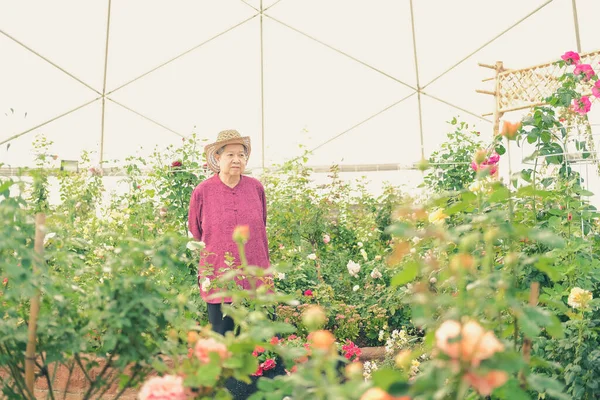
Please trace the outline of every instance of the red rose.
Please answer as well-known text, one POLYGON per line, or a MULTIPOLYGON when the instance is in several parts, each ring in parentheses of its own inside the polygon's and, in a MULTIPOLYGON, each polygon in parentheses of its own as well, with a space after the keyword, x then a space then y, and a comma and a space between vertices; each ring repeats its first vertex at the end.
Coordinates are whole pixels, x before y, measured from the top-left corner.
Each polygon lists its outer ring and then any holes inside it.
POLYGON ((173 162, 172 162, 171 166, 174 168, 182 167, 182 162, 178 160, 177 160, 173 162))
POLYGON ((255 373, 251 374, 254 376, 262 376, 263 374, 263 370, 260 365, 255 372, 255 373))
POLYGON ((5 287, 8 283, 8 278, 4 278, 3 280, 3 284, 5 287))
POLYGON ((253 354, 254 357, 259 357, 257 356, 265 351, 265 349, 264 348, 260 346, 256 346, 255 349, 252 354, 253 354))
POLYGON ((263 371, 266 371, 275 368, 276 364, 275 360, 273 359, 268 359, 260 365, 260 369, 261 367, 263 371))
POLYGON ((312 290, 308 289, 306 291, 305 289, 304 296, 311 297, 313 296, 313 294, 312 290))

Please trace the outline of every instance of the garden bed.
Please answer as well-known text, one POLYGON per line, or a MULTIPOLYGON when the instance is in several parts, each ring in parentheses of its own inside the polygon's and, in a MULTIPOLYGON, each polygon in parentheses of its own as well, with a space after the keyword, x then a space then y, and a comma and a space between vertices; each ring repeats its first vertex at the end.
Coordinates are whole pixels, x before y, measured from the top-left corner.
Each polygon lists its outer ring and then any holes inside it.
MULTIPOLYGON (((81 368, 75 367, 71 373, 66 365, 62 364, 54 372, 55 364, 51 363, 48 367, 50 374, 55 374, 52 384, 52 389, 56 398, 62 399, 66 388, 66 400, 80 400, 89 389, 89 384, 87 379, 81 368)), ((115 376, 119 373, 112 368, 108 368, 106 372, 106 377, 107 381, 115 380, 114 384, 107 388, 101 399, 113 399, 120 391, 118 384, 119 379, 115 376)), ((385 355, 385 347, 367 347, 361 348, 361 361, 365 361, 382 360, 385 355)), ((49 398, 49 388, 47 380, 43 377, 38 377, 35 383, 35 392, 36 398, 49 398)), ((85 367, 89 361, 97 364, 89 369, 88 375, 91 379, 95 379, 105 367, 106 360, 102 358, 95 359, 90 357, 88 362, 82 361, 85 367)), ((138 388, 131 388, 124 391, 118 399, 125 400, 133 400, 137 399, 138 388)), ((163 360, 169 368, 173 368, 173 363, 167 356, 163 360)), ((7 376, 5 372, 0 371, 0 376, 7 376)), ((149 377, 158 375, 154 372, 149 374, 149 377)))

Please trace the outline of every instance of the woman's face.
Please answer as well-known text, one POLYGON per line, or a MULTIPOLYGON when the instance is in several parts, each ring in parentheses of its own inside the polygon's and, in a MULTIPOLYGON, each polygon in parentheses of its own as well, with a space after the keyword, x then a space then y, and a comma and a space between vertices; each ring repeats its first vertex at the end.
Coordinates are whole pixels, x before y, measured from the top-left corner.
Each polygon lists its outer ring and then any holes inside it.
POLYGON ((230 175, 241 175, 245 170, 247 159, 246 152, 244 146, 240 144, 231 144, 225 146, 223 152, 219 155, 218 153, 216 156, 217 161, 219 162, 220 170, 223 174, 230 175))

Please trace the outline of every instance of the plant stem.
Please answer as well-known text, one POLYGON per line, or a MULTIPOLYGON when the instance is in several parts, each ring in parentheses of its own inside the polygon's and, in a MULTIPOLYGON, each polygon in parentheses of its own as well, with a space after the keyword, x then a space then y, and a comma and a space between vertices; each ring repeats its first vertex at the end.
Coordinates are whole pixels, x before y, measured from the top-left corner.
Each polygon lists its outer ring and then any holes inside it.
POLYGON ((75 363, 75 362, 74 359, 69 368, 69 372, 66 385, 63 394, 63 400, 66 400, 67 392, 67 391, 69 387, 72 374, 73 369, 74 371, 75 363))

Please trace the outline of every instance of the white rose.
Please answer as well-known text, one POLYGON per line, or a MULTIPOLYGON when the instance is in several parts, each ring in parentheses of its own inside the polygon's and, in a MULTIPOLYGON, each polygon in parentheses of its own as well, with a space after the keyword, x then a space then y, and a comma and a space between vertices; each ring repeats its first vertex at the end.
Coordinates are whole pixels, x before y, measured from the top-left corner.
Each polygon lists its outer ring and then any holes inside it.
POLYGON ((361 248, 363 247, 363 243, 362 242, 358 242, 357 245, 360 249, 361 248))
POLYGON ((204 279, 201 286, 203 291, 205 291, 205 292, 209 290, 211 283, 210 279, 208 277, 204 279))
POLYGON ((368 257, 366 252, 363 248, 362 250, 361 248, 360 253, 365 261, 368 261, 368 257))
POLYGON ((592 299, 593 295, 590 291, 586 290, 576 287, 574 287, 571 291, 568 297, 568 305, 576 309, 582 309, 586 308, 589 303, 592 299))
POLYGON ((278 273, 277 275, 279 280, 285 280, 286 275, 284 274, 286 273, 278 273))
POLYGON ((380 273, 377 268, 374 268, 371 273, 370 276, 374 279, 378 279, 382 277, 381 271, 380 273))
POLYGON ((347 268, 350 275, 354 277, 357 277, 359 272, 360 272, 360 264, 357 263, 351 260, 350 260, 347 265, 347 268))
POLYGON ((359 290, 360 286, 359 288, 359 285, 355 285, 352 290, 355 292, 359 290))
POLYGON ((312 253, 310 254, 306 257, 310 260, 316 260, 317 257, 316 254, 312 253))

